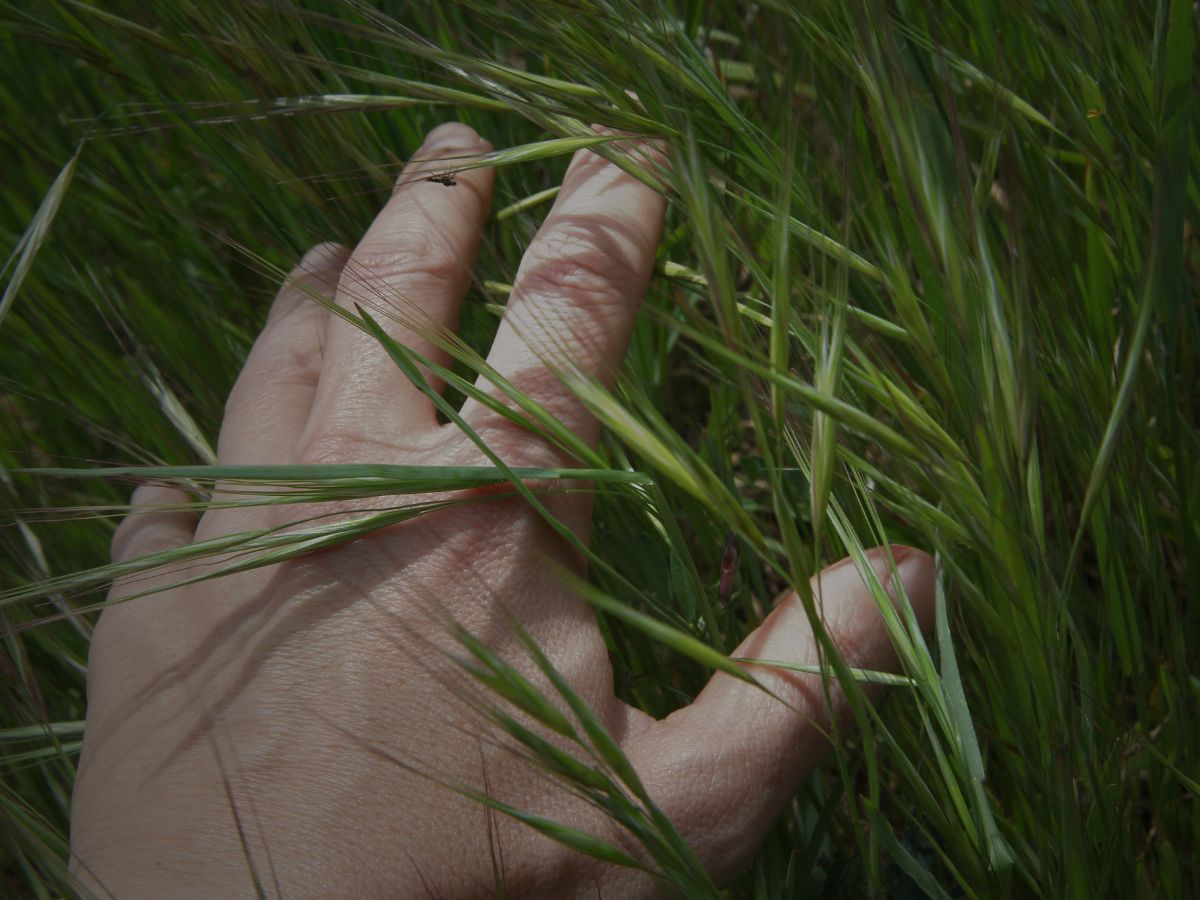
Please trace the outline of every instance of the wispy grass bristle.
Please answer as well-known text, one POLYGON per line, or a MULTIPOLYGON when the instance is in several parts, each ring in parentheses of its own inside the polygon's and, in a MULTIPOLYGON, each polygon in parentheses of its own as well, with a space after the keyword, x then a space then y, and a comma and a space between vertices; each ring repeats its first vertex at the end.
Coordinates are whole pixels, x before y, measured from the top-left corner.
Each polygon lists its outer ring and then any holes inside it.
MULTIPOLYGON (((1189 1, 1010 4, 639 2, 378 4, 71 3, 8 6, 2 18, 0 256, 0 672, 0 884, 23 896, 74 895, 66 869, 69 804, 84 716, 88 638, 109 584, 170 572, 177 583, 289 560, 468 498, 454 492, 482 486, 531 505, 590 565, 576 589, 591 602, 612 656, 617 695, 658 717, 690 701, 716 670, 747 680, 766 664, 822 675, 825 692, 842 691, 858 733, 835 727, 832 750, 727 894, 740 897, 1186 897, 1199 895, 1200 629, 1200 407, 1197 364, 1200 209, 1196 11, 1189 1), (456 336, 437 330, 408 299, 384 295, 362 271, 344 277, 345 305, 305 292, 379 343, 488 464, 476 469, 347 466, 237 470, 212 464, 225 399, 274 293, 303 251, 323 240, 353 246, 432 126, 455 117, 473 126, 496 150, 446 161, 443 174, 496 166, 494 208, 456 336), (622 375, 612 390, 561 363, 562 346, 544 347, 558 374, 606 426, 594 449, 485 362, 503 304, 572 152, 590 147, 661 193, 669 205, 663 242, 622 375), (107 548, 133 482, 182 487, 178 510, 297 504, 310 519, 297 530, 260 529, 113 565, 107 548), (848 555, 870 585, 901 666, 889 674, 849 666, 825 630, 809 576, 848 555), (865 553, 893 541, 929 550, 939 568, 934 632, 922 636, 903 597, 893 606, 865 553), (818 663, 729 657, 786 590, 798 591, 821 651, 818 663), (511 468, 457 413, 466 397, 484 404, 579 468, 511 468), (549 490, 591 490, 596 507, 588 546, 545 507, 549 490), (388 338, 387 321, 419 331, 450 361, 439 365, 388 338), (640 138, 659 141, 671 164, 651 165, 629 150, 640 138), (890 683, 887 701, 869 704, 864 685, 890 683), (731 577, 721 562, 731 533, 739 561, 731 577)), ((469 785, 448 786, 595 859, 654 869, 664 888, 709 897, 717 891, 604 731, 535 644, 525 645, 533 681, 460 630, 461 664, 486 690, 480 708, 531 765, 608 816, 646 850, 641 862, 605 840, 507 806, 469 785)))

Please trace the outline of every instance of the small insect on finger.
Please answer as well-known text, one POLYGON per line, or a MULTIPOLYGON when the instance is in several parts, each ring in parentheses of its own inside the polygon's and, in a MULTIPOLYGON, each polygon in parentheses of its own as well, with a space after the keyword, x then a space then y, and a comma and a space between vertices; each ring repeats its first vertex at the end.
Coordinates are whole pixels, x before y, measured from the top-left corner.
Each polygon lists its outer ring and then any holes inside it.
POLYGON ((440 184, 446 187, 453 187, 457 185, 457 181, 453 173, 446 173, 442 174, 437 174, 427 177, 426 181, 440 184))

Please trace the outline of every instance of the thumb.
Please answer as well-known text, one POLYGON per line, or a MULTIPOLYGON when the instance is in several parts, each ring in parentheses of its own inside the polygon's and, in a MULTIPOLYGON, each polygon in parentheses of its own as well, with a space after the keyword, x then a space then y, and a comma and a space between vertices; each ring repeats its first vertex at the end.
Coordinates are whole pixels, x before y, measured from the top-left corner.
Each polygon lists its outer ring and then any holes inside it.
MULTIPOLYGON (((831 746, 825 734, 835 717, 846 713, 845 695, 837 684, 829 686, 834 709, 828 707, 820 676, 758 666, 752 674, 780 699, 727 674, 717 673, 693 703, 632 736, 624 749, 651 796, 682 833, 719 884, 730 879, 745 866, 792 795, 831 746)), ((848 665, 879 670, 896 666, 896 656, 874 597, 853 563, 848 558, 824 570, 811 581, 814 600, 829 635, 848 665)), ((814 665, 819 663, 818 645, 799 597, 791 592, 732 655, 814 665)), ((895 570, 921 624, 928 628, 933 616, 935 571, 932 558, 918 550, 894 544, 895 570)), ((895 602, 900 597, 883 548, 870 551, 868 559, 895 602)), ((867 685, 870 696, 879 688, 867 685)))

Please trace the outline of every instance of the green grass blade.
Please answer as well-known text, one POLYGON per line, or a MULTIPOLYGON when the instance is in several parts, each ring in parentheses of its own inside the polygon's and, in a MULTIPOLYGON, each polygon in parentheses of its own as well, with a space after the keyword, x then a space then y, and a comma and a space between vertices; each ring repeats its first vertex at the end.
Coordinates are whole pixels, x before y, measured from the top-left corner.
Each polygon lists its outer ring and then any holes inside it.
POLYGON ((62 203, 71 184, 83 147, 81 142, 74 153, 63 167, 45 195, 35 215, 0 272, 0 278, 7 276, 7 283, 0 299, 0 324, 1 326, 23 284, 39 251, 47 238, 62 203))

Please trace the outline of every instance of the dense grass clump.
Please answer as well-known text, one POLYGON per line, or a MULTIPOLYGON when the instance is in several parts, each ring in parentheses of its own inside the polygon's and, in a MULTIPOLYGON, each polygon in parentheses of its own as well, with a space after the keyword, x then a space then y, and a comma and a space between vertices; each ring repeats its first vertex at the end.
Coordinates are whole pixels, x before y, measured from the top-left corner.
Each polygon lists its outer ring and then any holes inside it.
MULTIPOLYGON (((83 480, 23 472, 27 467, 207 466, 226 394, 283 272, 316 241, 354 243, 426 130, 451 117, 470 123, 499 149, 495 210, 465 310, 456 372, 467 376, 488 343, 517 263, 573 150, 594 124, 664 139, 670 150, 668 227, 618 391, 577 385, 608 427, 598 454, 579 449, 580 465, 601 471, 591 583, 610 640, 620 693, 657 716, 687 700, 764 612, 763 601, 827 563, 889 539, 935 551, 942 570, 936 633, 927 641, 898 618, 892 632, 906 673, 883 706, 871 709, 838 659, 859 727, 801 792, 731 895, 760 897, 963 896, 1182 897, 1200 894, 1200 399, 1197 370, 1200 197, 1195 9, 1189 1, 1060 0, 1054 3, 691 2, 437 3, 99 3, 48 0, 3 8, 0 241, 5 249, 0 317, 0 895, 72 895, 65 868, 69 797, 81 738, 88 635, 109 578, 107 544, 135 476, 186 479, 201 500, 215 470, 173 469, 83 480), (740 547, 739 574, 727 603, 716 592, 727 532, 740 547)), ((300 484, 320 499, 462 485, 463 472, 397 472, 387 483, 347 470, 335 478, 260 471, 258 484, 300 484)), ((343 522, 342 539, 390 522, 343 522)), ((290 544, 246 548, 286 556, 290 544)), ((665 870, 683 886, 695 873, 665 870)))

